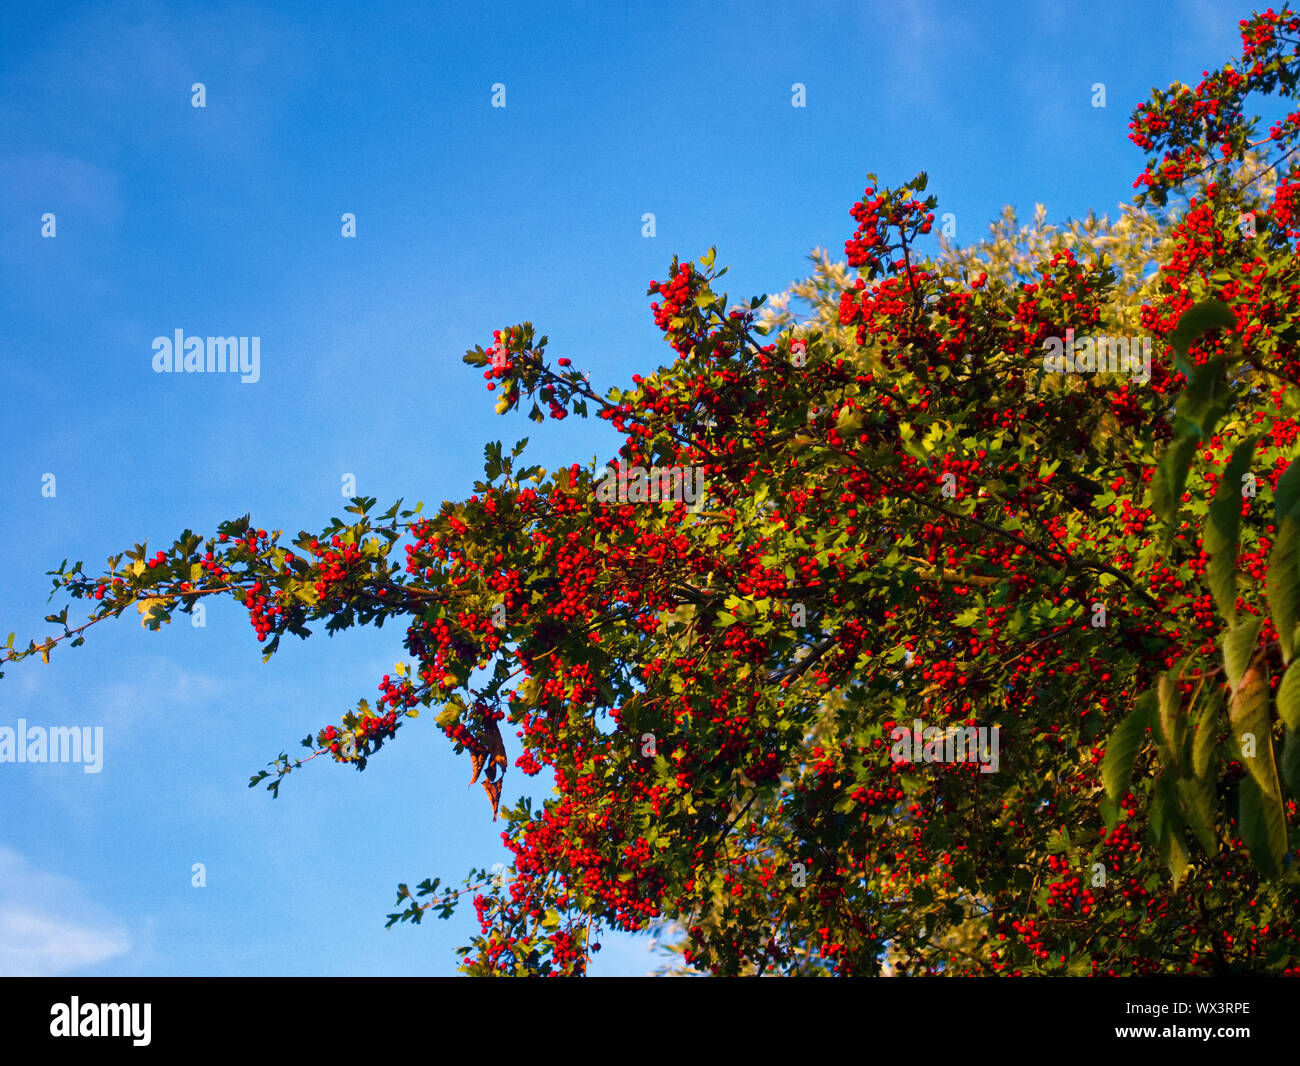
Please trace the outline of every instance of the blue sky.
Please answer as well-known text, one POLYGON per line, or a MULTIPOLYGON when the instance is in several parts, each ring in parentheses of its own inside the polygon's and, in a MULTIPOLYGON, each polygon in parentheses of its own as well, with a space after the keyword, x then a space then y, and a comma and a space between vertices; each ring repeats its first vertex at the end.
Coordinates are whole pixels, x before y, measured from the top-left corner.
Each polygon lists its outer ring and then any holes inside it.
MULTIPOLYGON (((1007 202, 1027 218, 1041 201, 1055 222, 1127 201, 1142 158, 1125 138, 1130 110, 1156 85, 1191 81, 1238 52, 1243 6, 1211 2, 955 3, 402 4, 11 4, 0 37, 0 485, 0 635, 46 636, 48 571, 66 557, 100 569, 106 557, 147 538, 154 549, 247 512, 265 529, 318 529, 343 512, 342 477, 353 474, 358 494, 437 505, 470 494, 487 440, 531 437, 529 458, 546 466, 612 455, 617 443, 605 424, 498 418, 480 376, 459 358, 498 327, 528 318, 603 389, 669 360, 643 295, 675 254, 694 259, 716 244, 733 301, 786 288, 818 245, 840 256, 868 170, 894 186, 925 170, 962 243, 979 238, 1007 202), (152 340, 175 331, 260 337, 260 380, 152 372, 152 340), (341 237, 342 213, 355 213, 357 237, 341 237), (192 83, 204 83, 207 107, 191 107, 192 83), (1106 84, 1107 107, 1091 106, 1093 83, 1106 84), (806 108, 791 107, 793 83, 806 85, 806 108), (492 84, 506 85, 506 107, 491 107, 492 84), (656 236, 642 237, 643 213, 655 213, 656 236), (40 235, 45 213, 56 215, 56 237, 40 235)), ((245 786, 252 772, 375 691, 404 651, 394 628, 290 642, 266 665, 244 610, 211 604, 203 629, 182 618, 154 635, 128 617, 94 628, 85 647, 13 666, 0 681, 0 725, 103 726, 104 766, 0 764, 0 975, 450 975, 475 925, 470 906, 451 921, 383 929, 397 883, 438 875, 448 882, 507 857, 481 791, 426 715, 361 772, 317 763, 286 781, 278 800, 245 786), (205 863, 208 887, 191 887, 191 865, 205 863)), ((607 937, 593 974, 641 974, 653 963, 641 938, 607 937)), ((507 777, 506 802, 524 780, 540 800, 542 778, 507 777)))

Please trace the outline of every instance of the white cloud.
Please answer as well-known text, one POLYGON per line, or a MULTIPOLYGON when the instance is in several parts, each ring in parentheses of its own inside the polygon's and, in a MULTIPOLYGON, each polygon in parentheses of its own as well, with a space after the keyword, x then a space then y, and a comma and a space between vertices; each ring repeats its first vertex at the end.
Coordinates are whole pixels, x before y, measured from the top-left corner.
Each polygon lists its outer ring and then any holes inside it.
POLYGON ((78 971, 123 953, 130 946, 126 936, 71 923, 16 906, 0 905, 0 976, 48 976, 78 971))
POLYGON ((968 52, 970 42, 976 39, 976 28, 965 18, 958 7, 937 4, 930 0, 915 0, 904 4, 882 3, 866 5, 857 11, 857 20, 864 37, 883 53, 889 66, 889 75, 906 94, 910 108, 914 111, 919 103, 938 106, 946 104, 941 85, 942 76, 967 62, 962 54, 968 52))
POLYGON ((0 844, 0 977, 26 976, 33 977, 75 973, 126 952, 132 944, 119 924, 86 900, 79 886, 69 879, 36 869, 13 849, 0 844))
MULTIPOLYGON (((187 670, 167 660, 155 660, 147 666, 136 666, 131 680, 106 683, 96 692, 96 702, 102 710, 95 719, 101 724, 126 727, 141 719, 166 718, 181 707, 211 704, 229 691, 229 684, 215 677, 187 670)), ((188 617, 177 614, 181 624, 188 624, 188 617)))

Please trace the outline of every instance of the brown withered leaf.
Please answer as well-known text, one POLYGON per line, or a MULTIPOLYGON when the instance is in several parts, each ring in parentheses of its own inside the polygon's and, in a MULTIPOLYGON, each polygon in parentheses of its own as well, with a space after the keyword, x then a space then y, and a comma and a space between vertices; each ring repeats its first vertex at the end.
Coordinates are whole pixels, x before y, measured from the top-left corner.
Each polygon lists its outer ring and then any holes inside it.
POLYGON ((486 724, 486 730, 490 753, 492 757, 492 764, 489 768, 488 775, 489 779, 495 777, 494 769, 499 768, 503 777, 507 766, 507 758, 503 741, 496 722, 489 718, 486 724))
POLYGON ((492 805, 493 815, 493 820, 497 821, 500 798, 502 791, 502 781, 483 780, 482 785, 487 793, 492 805))
POLYGON ((470 784, 471 787, 477 780, 482 770, 487 757, 487 753, 471 752, 471 756, 473 772, 470 784))

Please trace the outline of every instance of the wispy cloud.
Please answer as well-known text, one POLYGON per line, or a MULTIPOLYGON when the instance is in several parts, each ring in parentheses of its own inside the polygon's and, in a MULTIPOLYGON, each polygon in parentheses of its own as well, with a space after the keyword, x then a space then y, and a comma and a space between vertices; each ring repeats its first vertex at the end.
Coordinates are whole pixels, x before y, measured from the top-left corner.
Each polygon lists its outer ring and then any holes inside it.
MULTIPOLYGON (((139 667, 131 680, 105 684, 98 692, 97 724, 111 724, 125 727, 139 720, 165 716, 178 708, 211 703, 228 691, 229 685, 213 676, 185 669, 164 658, 139 667)), ((189 624, 187 616, 177 614, 180 624, 189 624)))
POLYGON ((37 869, 13 849, 0 844, 0 977, 25 976, 51 976, 78 972, 126 952, 131 946, 130 939, 118 923, 86 900, 80 886, 66 878, 37 869))
POLYGON ((291 22, 240 3, 199 12, 180 12, 156 3, 107 5, 84 19, 68 19, 23 63, 13 64, 0 81, 0 117, 12 121, 20 132, 16 142, 46 140, 50 114, 56 115, 55 134, 119 145, 125 135, 139 150, 143 140, 226 154, 253 147, 271 126, 264 99, 269 83, 284 84, 299 69, 302 50, 291 22), (209 91, 208 106, 200 113, 190 108, 191 85, 201 81, 209 91))
POLYGON ((946 76, 952 69, 955 56, 966 52, 977 35, 976 30, 955 6, 938 4, 928 0, 918 0, 914 3, 865 5, 856 15, 860 28, 887 56, 889 76, 905 91, 911 108, 922 102, 928 105, 943 105, 946 76), (888 34, 879 33, 882 22, 889 26, 888 34))
POLYGON ((103 229, 116 224, 122 213, 121 196, 116 175, 86 160, 50 151, 35 151, 0 161, 0 191, 8 208, 7 216, 15 221, 9 235, 16 240, 19 235, 16 228, 20 219, 25 228, 23 236, 34 237, 41 226, 40 217, 44 212, 76 217, 79 226, 102 236, 103 229))

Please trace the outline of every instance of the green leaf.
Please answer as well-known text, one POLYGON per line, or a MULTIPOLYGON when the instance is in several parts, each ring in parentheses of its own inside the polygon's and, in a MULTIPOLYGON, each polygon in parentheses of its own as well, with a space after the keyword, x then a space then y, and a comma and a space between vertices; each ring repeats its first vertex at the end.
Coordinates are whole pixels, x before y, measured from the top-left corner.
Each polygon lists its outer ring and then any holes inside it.
POLYGON ((1169 526, 1171 536, 1173 524, 1181 507, 1181 499, 1191 463, 1197 448, 1196 436, 1186 434, 1175 439, 1166 450, 1160 461, 1152 481, 1151 507, 1169 526))
POLYGON ((1248 471, 1258 438, 1252 435, 1238 444, 1224 472, 1206 516, 1203 531, 1203 547, 1212 558, 1207 571, 1208 582, 1220 611, 1231 624, 1236 622, 1236 586, 1241 504, 1240 487, 1243 475, 1248 471))
POLYGON ((1239 784, 1239 829, 1256 867, 1268 877, 1277 877, 1281 872, 1282 862, 1287 850, 1287 835, 1284 811, 1280 795, 1270 795, 1262 791, 1252 776, 1241 777, 1239 784))
POLYGON ((1284 663, 1290 663, 1294 651, 1293 640, 1300 601, 1300 513, 1293 512, 1285 517, 1278 529, 1276 541, 1270 554, 1266 579, 1267 598, 1273 623, 1278 632, 1284 663))
POLYGON ((1187 385, 1179 396, 1175 411, 1175 424, 1181 433, 1193 428, 1201 439, 1208 439, 1213 433, 1218 422, 1231 407, 1235 397, 1227 382, 1228 359, 1217 357, 1195 368, 1187 385))
POLYGON ((1230 684, 1235 688, 1241 679, 1254 653, 1258 640, 1258 636, 1263 620, 1262 616, 1251 616, 1244 619, 1225 633, 1222 643, 1224 667, 1230 684))
POLYGON ((1176 791, 1170 783, 1169 775, 1162 775, 1157 781, 1157 786, 1150 799, 1148 810, 1150 829, 1163 860, 1173 876, 1175 891, 1185 877, 1189 861, 1186 846, 1183 839, 1181 811, 1176 791))
POLYGON ((1300 463, 1293 459, 1280 476, 1274 494, 1276 524, 1280 525, 1282 519, 1300 508, 1300 463))
POLYGON ((1192 769, 1197 778, 1206 778, 1218 741, 1218 710, 1219 696, 1216 692, 1202 704, 1201 712, 1196 721, 1193 743, 1192 769))
POLYGON ((1069 833, 1067 827, 1061 827, 1049 834, 1046 844, 1047 851, 1052 854, 1058 854, 1068 851, 1071 845, 1069 833))
POLYGON ((1112 799, 1107 795, 1103 794, 1099 806, 1107 829, 1113 831, 1120 822, 1123 811, 1122 804, 1112 799))
POLYGON ((1215 831, 1216 809, 1214 782, 1207 778, 1181 778, 1176 782, 1183 814, 1188 825, 1192 828, 1205 851, 1212 857, 1218 852, 1218 839, 1215 831))
POLYGON ((1266 794, 1277 797, 1279 788, 1273 752, 1269 694, 1269 682, 1266 670, 1262 667, 1251 667, 1234 691, 1229 706, 1229 719, 1235 743, 1240 750, 1242 738, 1246 734, 1254 735, 1255 753, 1251 758, 1240 752, 1241 760, 1250 774, 1266 794))
POLYGON ((161 625, 170 622, 170 613, 165 605, 171 601, 138 601, 137 610, 142 616, 141 625, 155 631, 159 630, 161 625))
POLYGON ((1300 798, 1300 732, 1293 730, 1287 730, 1281 760, 1281 769, 1282 777, 1292 796, 1300 798))
POLYGON ((1276 702, 1280 717, 1291 731, 1300 731, 1300 664, 1292 664, 1286 671, 1277 692, 1276 702))
POLYGON ((1187 723, 1186 713, 1182 706, 1179 678, 1181 671, 1176 669, 1160 675, 1157 682, 1157 702, 1158 712, 1156 719, 1162 744, 1163 759, 1167 765, 1177 768, 1181 762, 1187 723))
POLYGON ((1150 721, 1155 701, 1155 690, 1147 690, 1138 699, 1134 708, 1114 730, 1107 741, 1102 768, 1102 779, 1106 795, 1114 801, 1121 799, 1128 790, 1134 764, 1145 738, 1145 731, 1150 721))

